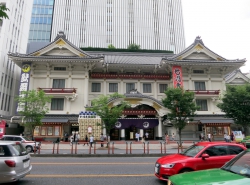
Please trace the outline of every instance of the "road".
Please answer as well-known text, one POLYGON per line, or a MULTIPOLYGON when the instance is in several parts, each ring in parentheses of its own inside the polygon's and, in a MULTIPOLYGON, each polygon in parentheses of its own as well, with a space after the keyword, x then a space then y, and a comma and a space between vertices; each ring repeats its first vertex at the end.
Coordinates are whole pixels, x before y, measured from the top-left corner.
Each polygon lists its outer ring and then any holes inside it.
POLYGON ((24 185, 62 185, 66 184, 71 185, 126 185, 130 184, 143 185, 162 185, 167 183, 160 181, 154 176, 154 164, 158 157, 105 157, 93 158, 95 157, 87 158, 65 157, 60 158, 58 157, 45 158, 39 157, 33 157, 32 160, 33 169, 31 174, 27 176, 18 182, 13 184, 24 185))

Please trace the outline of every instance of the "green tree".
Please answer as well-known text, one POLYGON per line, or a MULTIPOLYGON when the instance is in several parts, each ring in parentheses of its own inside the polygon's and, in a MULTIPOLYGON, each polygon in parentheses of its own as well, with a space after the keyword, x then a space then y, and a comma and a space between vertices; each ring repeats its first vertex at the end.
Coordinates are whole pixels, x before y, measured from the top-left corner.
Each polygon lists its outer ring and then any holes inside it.
POLYGON ((3 18, 6 19, 8 19, 9 18, 6 12, 10 10, 5 6, 5 5, 0 3, 0 20, 1 22, 3 18))
POLYGON ((108 49, 116 49, 114 45, 110 44, 108 45, 108 49))
POLYGON ((167 89, 169 90, 165 91, 166 97, 167 98, 162 99, 163 105, 171 111, 167 115, 167 119, 172 122, 172 123, 177 130, 179 135, 179 142, 180 146, 182 143, 182 139, 181 141, 182 135, 182 131, 185 127, 189 121, 192 121, 195 114, 195 111, 199 108, 194 102, 194 94, 195 93, 186 91, 181 88, 169 88, 167 89))
POLYGON ((52 98, 51 96, 47 96, 44 91, 40 90, 39 91, 33 90, 29 90, 31 91, 23 91, 21 96, 18 96, 16 99, 18 103, 19 106, 22 106, 22 110, 18 112, 20 114, 18 115, 24 116, 24 127, 31 131, 33 137, 33 133, 36 126, 41 126, 42 124, 41 120, 45 115, 45 114, 49 112, 49 109, 47 103, 50 103, 52 98))
POLYGON ((122 115, 122 110, 123 112, 124 108, 129 107, 129 104, 125 101, 123 101, 124 97, 123 95, 116 93, 114 93, 114 94, 106 96, 105 95, 101 95, 92 101, 92 106, 85 109, 95 112, 101 118, 102 122, 102 123, 97 124, 99 125, 103 128, 106 128, 107 137, 110 133, 110 130, 114 128, 115 126, 115 124, 120 116, 122 115), (115 100, 113 99, 118 99, 120 100, 119 105, 113 107, 111 102, 110 104, 110 100, 115 100))
POLYGON ((134 43, 132 44, 130 44, 127 48, 127 49, 132 50, 140 50, 140 45, 138 45, 134 43))
POLYGON ((244 84, 246 85, 234 86, 227 86, 227 89, 223 95, 221 99, 222 102, 216 105, 224 112, 225 112, 227 118, 232 118, 236 124, 241 125, 244 129, 245 134, 247 134, 248 130, 249 125, 250 127, 250 84, 244 84))

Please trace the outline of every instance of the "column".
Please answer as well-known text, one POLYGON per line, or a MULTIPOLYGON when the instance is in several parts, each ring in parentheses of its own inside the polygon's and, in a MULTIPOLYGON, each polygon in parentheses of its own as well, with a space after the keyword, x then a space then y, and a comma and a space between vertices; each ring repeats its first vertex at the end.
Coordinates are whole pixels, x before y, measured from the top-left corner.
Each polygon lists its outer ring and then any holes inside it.
POLYGON ((140 129, 140 138, 139 136, 140 140, 141 140, 143 136, 144 132, 143 129, 140 129))
POLYGON ((152 91, 154 95, 154 98, 157 99, 157 95, 159 90, 159 88, 157 88, 157 84, 156 80, 153 84, 153 88, 152 91))
POLYGON ((103 86, 103 95, 105 95, 106 97, 107 93, 107 84, 106 79, 104 79, 103 86))
POLYGON ((125 140, 125 129, 121 129, 120 132, 120 140, 125 140))
POLYGON ((84 102, 83 106, 86 107, 84 106, 89 105, 90 106, 88 101, 89 89, 89 83, 88 72, 85 72, 84 86, 85 88, 84 87, 85 91, 83 92, 84 94, 84 101, 83 104, 84 102))
POLYGON ((155 137, 157 141, 158 140, 162 140, 162 121, 160 115, 158 119, 159 120, 158 131, 158 136, 155 137))

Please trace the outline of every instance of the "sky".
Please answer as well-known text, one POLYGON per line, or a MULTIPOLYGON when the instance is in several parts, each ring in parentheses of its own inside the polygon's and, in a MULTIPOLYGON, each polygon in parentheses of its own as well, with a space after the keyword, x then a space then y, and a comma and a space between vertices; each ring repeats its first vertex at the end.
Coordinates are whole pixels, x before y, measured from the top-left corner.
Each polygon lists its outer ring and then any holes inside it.
POLYGON ((182 0, 183 17, 184 21, 184 27, 186 43, 186 47, 192 44, 197 36, 200 36, 205 46, 214 52, 223 57, 227 59, 242 59, 246 58, 247 61, 244 66, 240 68, 243 73, 250 72, 250 0, 182 0))

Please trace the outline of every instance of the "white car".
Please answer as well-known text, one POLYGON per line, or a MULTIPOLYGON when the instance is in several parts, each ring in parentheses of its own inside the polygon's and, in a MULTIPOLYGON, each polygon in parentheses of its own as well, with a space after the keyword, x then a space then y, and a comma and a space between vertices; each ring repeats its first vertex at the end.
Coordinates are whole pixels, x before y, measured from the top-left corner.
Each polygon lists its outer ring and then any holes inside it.
POLYGON ((41 147, 41 143, 40 142, 36 142, 29 139, 23 136, 15 135, 3 135, 1 139, 1 140, 8 141, 20 141, 26 149, 28 153, 34 151, 36 147, 36 151, 37 150, 41 147))
POLYGON ((31 159, 30 155, 25 149, 21 143, 22 142, 12 141, 0 141, 0 183, 3 183, 14 182, 24 177, 25 177, 28 173, 29 175, 32 168, 31 162, 30 164, 31 159))

